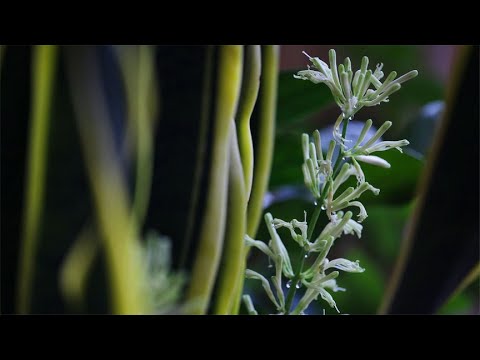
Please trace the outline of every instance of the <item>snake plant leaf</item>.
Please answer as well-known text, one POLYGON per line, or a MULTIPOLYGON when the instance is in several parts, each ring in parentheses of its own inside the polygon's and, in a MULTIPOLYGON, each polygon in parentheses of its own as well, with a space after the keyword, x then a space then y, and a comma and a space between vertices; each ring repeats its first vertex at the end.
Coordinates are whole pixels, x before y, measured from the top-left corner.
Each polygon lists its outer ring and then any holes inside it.
POLYGON ((431 151, 426 161, 427 167, 420 189, 420 197, 408 228, 396 266, 380 311, 384 313, 434 313, 448 298, 479 260, 478 207, 478 154, 479 110, 478 106, 479 50, 478 46, 464 46, 458 54, 454 75, 451 79, 447 95, 444 116, 431 151))

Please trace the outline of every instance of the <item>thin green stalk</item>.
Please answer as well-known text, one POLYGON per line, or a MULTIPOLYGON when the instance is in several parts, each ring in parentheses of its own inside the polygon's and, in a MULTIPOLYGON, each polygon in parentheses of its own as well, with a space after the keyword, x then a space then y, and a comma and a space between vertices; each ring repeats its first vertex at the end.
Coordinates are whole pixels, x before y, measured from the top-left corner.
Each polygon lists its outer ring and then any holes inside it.
POLYGON ((260 103, 259 131, 256 143, 259 146, 255 152, 256 156, 255 163, 253 185, 249 201, 247 216, 247 234, 252 237, 255 237, 261 218, 264 195, 267 189, 270 175, 273 156, 275 128, 276 106, 278 82, 279 60, 279 46, 267 45, 269 46, 262 46, 262 74, 259 99, 260 103))
MULTIPOLYGON (((297 289, 297 285, 300 280, 300 274, 302 273, 305 260, 306 251, 303 248, 300 252, 301 257, 299 260, 300 264, 294 278, 292 279, 290 288, 287 294, 285 309, 287 316, 290 312, 291 306, 297 289)), ((320 214, 322 210, 321 205, 325 199, 327 193, 328 193, 330 182, 328 182, 325 188, 325 190, 321 195, 320 199, 317 203, 315 210, 308 224, 307 238, 309 242, 312 237, 314 230, 320 214)))
POLYGON ((229 314, 236 295, 235 289, 238 277, 242 275, 243 263, 242 265, 243 258, 244 236, 246 228, 246 209, 247 199, 242 166, 238 145, 235 125, 232 121, 230 149, 229 184, 227 226, 225 241, 225 250, 223 256, 224 262, 221 270, 215 305, 214 313, 221 315, 229 314))
POLYGON ((153 169, 153 125, 156 109, 152 112, 152 99, 156 98, 152 81, 154 77, 154 50, 147 45, 141 45, 138 51, 138 64, 137 89, 135 101, 135 105, 137 132, 136 144, 137 148, 136 174, 135 191, 133 201, 133 212, 139 225, 143 224, 148 205, 151 190, 153 169))
POLYGON ((240 92, 242 72, 243 52, 243 46, 220 46, 219 51, 219 61, 216 106, 212 152, 212 159, 209 177, 208 197, 203 223, 200 230, 198 248, 191 275, 189 287, 187 291, 187 300, 194 304, 191 310, 191 314, 204 314, 207 310, 220 261, 225 230, 227 207, 228 173, 229 160, 230 124, 234 117, 240 92))
POLYGON ((156 98, 156 87, 152 79, 155 79, 154 68, 154 49, 147 45, 142 45, 138 46, 122 46, 117 48, 119 61, 124 81, 127 98, 129 127, 127 134, 133 133, 134 135, 136 172, 135 187, 133 199, 133 214, 138 225, 142 224, 148 207, 148 203, 150 196, 153 168, 153 132, 155 116, 158 112, 156 98))
POLYGON ((58 50, 56 46, 45 45, 33 47, 32 72, 32 101, 30 118, 29 151, 27 163, 23 217, 23 229, 18 278, 17 301, 18 313, 25 314, 31 311, 31 302, 36 255, 41 227, 47 162, 48 138, 51 114, 52 95, 54 84, 58 50))
POLYGON ((305 256, 307 253, 303 248, 300 252, 299 265, 298 270, 295 274, 295 276, 291 281, 291 283, 289 291, 288 290, 285 306, 285 315, 288 315, 290 313, 290 309, 297 289, 297 286, 300 280, 300 275, 303 270, 303 268, 305 261, 305 256))
POLYGON ((235 294, 236 294, 230 310, 230 314, 235 315, 239 313, 241 303, 242 299, 243 285, 245 280, 246 262, 248 251, 249 249, 244 246, 242 250, 242 267, 238 277, 236 280, 235 290, 235 294))
POLYGON ((260 45, 247 45, 245 51, 245 57, 244 72, 242 82, 242 87, 237 116, 237 123, 241 158, 243 169, 246 194, 248 200, 251 191, 253 178, 254 160, 254 153, 252 137, 250 127, 250 121, 257 98, 260 86, 261 64, 261 49, 260 45))

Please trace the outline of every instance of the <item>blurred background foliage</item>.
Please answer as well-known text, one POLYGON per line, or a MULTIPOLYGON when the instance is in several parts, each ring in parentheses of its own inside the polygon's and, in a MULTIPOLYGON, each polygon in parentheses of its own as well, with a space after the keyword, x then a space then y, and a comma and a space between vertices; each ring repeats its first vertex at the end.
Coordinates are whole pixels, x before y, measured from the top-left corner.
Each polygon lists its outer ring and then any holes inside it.
MULTIPOLYGON (((16 313, 21 241, 24 231, 24 201, 28 180, 28 161, 32 106, 50 91, 44 86, 50 70, 53 74, 51 116, 44 120, 49 131, 43 152, 36 153, 45 168, 45 190, 42 198, 36 262, 32 271, 31 313, 97 313, 136 312, 135 307, 115 303, 114 279, 109 276, 109 253, 117 251, 122 263, 115 265, 133 287, 146 282, 162 293, 174 288, 180 295, 179 302, 164 311, 177 312, 184 302, 195 261, 210 197, 208 190, 214 165, 215 117, 212 110, 222 101, 216 84, 225 73, 217 72, 221 59, 218 47, 157 46, 142 54, 128 47, 94 46, 81 49, 60 46, 57 53, 43 56, 59 56, 55 63, 35 62, 36 50, 31 46, 0 47, 2 179, 1 187, 1 313, 16 313), (168 252, 171 247, 171 259, 149 260, 149 268, 155 271, 151 279, 138 264, 142 250, 168 252), (131 214, 127 208, 130 200, 137 199, 131 214), (35 69, 45 77, 37 80, 35 69), (109 119, 91 123, 91 118, 109 119), (163 283, 150 284, 160 277, 163 283), (41 89, 35 92, 34 81, 41 89)), ((355 68, 366 55, 372 65, 383 61, 383 72, 418 70, 420 75, 380 107, 362 109, 355 117, 356 122, 372 118, 375 127, 387 120, 394 122, 387 138, 412 140, 404 155, 392 150, 381 155, 393 165, 387 170, 363 164, 367 180, 382 191, 379 196, 364 197, 368 215, 361 240, 349 235, 336 242, 332 255, 358 260, 367 271, 360 275, 341 274, 338 283, 348 291, 335 293, 338 309, 347 314, 403 313, 478 314, 480 310, 478 216, 478 47, 401 45, 283 45, 278 56, 280 67, 275 108, 275 128, 264 130, 261 119, 265 112, 265 76, 265 47, 262 47, 262 73, 259 96, 251 119, 255 161, 259 159, 266 131, 273 131, 274 151, 266 195, 262 191, 263 209, 277 218, 303 220, 305 210, 310 214, 314 206, 302 183, 300 134, 318 129, 326 133, 339 114, 326 87, 294 79, 292 74, 306 67, 307 61, 302 52, 325 59, 330 48, 336 48, 338 60, 349 55, 355 68)), ((245 292, 251 295, 260 313, 271 311, 259 282, 245 281, 245 292)), ((254 250, 249 256, 249 267, 264 273, 269 264, 254 250)), ((308 313, 337 313, 317 301, 308 313)), ((266 241, 269 235, 262 221, 254 238, 266 241)), ((221 273, 228 259, 220 244, 218 265, 221 273)), ((220 293, 218 279, 213 290, 213 299, 220 293)), ((295 254, 296 246, 285 245, 295 254)), ((207 307, 213 313, 213 300, 207 307)), ((325 226, 325 218, 316 227, 325 226)))

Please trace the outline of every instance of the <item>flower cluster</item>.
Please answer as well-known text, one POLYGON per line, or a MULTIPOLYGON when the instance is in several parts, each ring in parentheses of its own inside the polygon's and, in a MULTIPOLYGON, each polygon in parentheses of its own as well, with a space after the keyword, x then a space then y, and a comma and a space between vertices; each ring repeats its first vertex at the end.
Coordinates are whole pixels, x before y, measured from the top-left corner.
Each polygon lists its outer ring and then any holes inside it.
MULTIPOLYGON (((401 152, 401 147, 409 144, 408 140, 390 141, 380 141, 385 132, 391 127, 392 123, 387 121, 367 141, 365 138, 372 125, 372 120, 367 120, 359 136, 356 141, 345 139, 348 123, 357 111, 366 106, 373 106, 389 100, 389 96, 400 89, 402 83, 416 76, 418 72, 414 70, 396 79, 396 72, 391 72, 384 82, 379 82, 383 77, 382 64, 378 65, 375 71, 368 70, 368 58, 364 56, 360 69, 353 74, 350 59, 346 58, 344 64, 336 65, 336 54, 333 49, 329 51, 330 67, 320 59, 308 56, 314 68, 298 72, 296 78, 325 84, 329 87, 336 102, 342 111, 333 128, 333 138, 330 142, 327 153, 323 154, 320 133, 317 129, 313 134, 312 141, 308 134, 302 134, 302 145, 303 159, 302 170, 305 184, 316 200, 316 210, 309 224, 305 221, 293 220, 289 222, 279 219, 274 219, 270 213, 265 214, 265 220, 271 239, 268 244, 245 236, 246 247, 255 247, 269 257, 275 267, 275 275, 270 278, 275 290, 275 295, 266 277, 250 269, 246 269, 246 278, 260 280, 266 293, 280 314, 303 314, 313 300, 319 296, 333 308, 338 309, 330 291, 336 292, 343 289, 337 286, 336 279, 339 274, 338 270, 357 273, 365 271, 357 262, 341 258, 329 260, 327 256, 335 240, 344 234, 354 234, 360 239, 363 228, 361 224, 368 216, 365 208, 359 199, 364 192, 370 191, 376 195, 381 191, 367 182, 360 163, 367 163, 385 168, 390 168, 390 164, 382 158, 371 154, 395 148, 401 152), (276 230, 283 227, 288 229, 292 238, 301 248, 302 253, 307 257, 315 260, 306 266, 303 259, 297 272, 293 269, 289 253, 276 230), (320 211, 325 211, 329 222, 313 242, 313 232, 320 211), (306 291, 292 310, 292 297, 301 285, 305 285, 306 291), (339 191, 351 176, 355 176, 357 181, 356 186, 351 186, 339 191), (352 219, 353 213, 346 208, 358 207, 357 220, 352 219), (282 285, 282 277, 288 278, 286 297, 282 285), (340 127, 343 122, 343 131, 341 135, 340 127), (336 149, 339 154, 334 158, 336 149), (354 143, 349 148, 348 143, 354 143)), ((249 312, 253 315, 257 313, 249 296, 245 295, 243 299, 249 312)))
MULTIPOLYGON (((271 288, 269 281, 262 275, 250 269, 246 269, 246 278, 260 280, 266 293, 280 314, 287 313, 285 298, 282 286, 282 275, 289 280, 286 287, 290 288, 292 280, 295 276, 288 253, 276 229, 283 227, 289 229, 293 240, 304 249, 306 257, 315 257, 315 261, 308 268, 299 274, 299 282, 295 285, 298 289, 302 283, 307 289, 295 308, 288 313, 300 315, 319 294, 331 306, 338 310, 335 302, 327 289, 334 291, 345 290, 337 286, 335 278, 339 275, 339 271, 333 271, 326 275, 326 270, 335 269, 351 272, 364 272, 358 262, 353 262, 346 259, 340 258, 329 261, 327 255, 336 238, 340 237, 344 233, 354 233, 361 237, 362 226, 351 219, 352 211, 347 213, 339 212, 332 217, 332 221, 327 225, 315 241, 310 242, 307 237, 308 227, 306 221, 301 222, 295 219, 290 222, 286 222, 280 219, 274 219, 270 213, 265 214, 265 220, 271 239, 268 245, 261 241, 255 240, 247 236, 245 240, 248 247, 255 247, 269 257, 275 266, 276 272, 271 279, 275 289, 275 295, 271 288)), ((251 300, 246 296, 246 300, 251 304, 251 300)))
POLYGON ((367 70, 369 63, 368 57, 363 57, 360 70, 353 73, 350 59, 347 57, 344 62, 337 67, 336 56, 335 50, 331 49, 329 52, 329 57, 330 67, 323 61, 316 57, 311 57, 304 52, 313 65, 313 70, 308 65, 308 70, 300 71, 294 77, 298 79, 308 80, 314 83, 325 83, 330 89, 335 101, 342 111, 344 118, 350 118, 364 106, 373 106, 378 105, 382 102, 389 102, 389 96, 401 88, 401 84, 417 76, 419 71, 413 70, 402 76, 396 79, 397 74, 394 70, 389 74, 383 83, 380 81, 384 75, 382 69, 384 64, 377 64, 375 71, 367 70), (370 85, 373 85, 375 89, 370 89, 370 85))

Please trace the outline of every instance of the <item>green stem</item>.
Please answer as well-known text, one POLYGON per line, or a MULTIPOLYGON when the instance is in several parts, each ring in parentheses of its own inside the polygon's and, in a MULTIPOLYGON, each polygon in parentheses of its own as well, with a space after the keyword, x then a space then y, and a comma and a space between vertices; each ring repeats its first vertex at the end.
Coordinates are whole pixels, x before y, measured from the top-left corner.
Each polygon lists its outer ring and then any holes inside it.
POLYGON ((262 47, 262 74, 260 86, 260 90, 257 102, 259 107, 258 122, 259 120, 256 145, 259 147, 255 151, 255 161, 252 187, 249 200, 247 214, 247 234, 254 238, 262 217, 264 195, 267 190, 272 166, 275 134, 275 121, 278 83, 279 61, 279 46, 271 45, 266 45, 262 47))
MULTIPOLYGON (((345 153, 342 146, 341 145, 340 148, 339 154, 335 163, 333 170, 333 177, 335 177, 340 169, 340 165, 344 154, 345 153)), ((346 122, 344 117, 344 119, 342 133, 342 144, 343 146, 343 139, 345 139, 348 125, 349 121, 347 118, 346 122)))
POLYGON ((131 86, 130 89, 137 89, 136 94, 131 96, 132 114, 134 116, 136 128, 136 171, 135 190, 133 200, 133 213, 139 226, 143 225, 148 206, 151 190, 153 171, 153 148, 154 144, 153 127, 156 112, 152 105, 155 98, 155 87, 152 83, 152 79, 155 79, 154 72, 154 49, 146 45, 142 45, 138 47, 137 75, 135 87, 131 86))
POLYGON ((285 313, 287 316, 290 312, 290 310, 297 288, 297 284, 299 283, 300 279, 300 275, 303 270, 303 268, 305 260, 305 256, 307 252, 302 248, 300 252, 300 256, 301 258, 299 259, 300 263, 298 270, 294 277, 291 281, 291 285, 287 295, 285 307, 285 313))
POLYGON ((36 256, 41 229, 44 204, 45 187, 47 163, 48 142, 55 75, 58 53, 58 47, 49 45, 33 46, 32 73, 32 95, 29 143, 25 187, 25 194, 23 214, 23 229, 18 276, 17 303, 18 313, 25 314, 31 311, 31 302, 36 256))
MULTIPOLYGON (((291 282, 291 286, 288 292, 285 307, 286 315, 290 314, 290 309, 297 289, 296 287, 300 279, 300 274, 302 273, 305 260, 305 256, 307 252, 302 248, 300 253, 301 258, 299 259, 300 263, 298 270, 295 275, 291 282)), ((307 240, 310 240, 311 238, 320 214, 322 210, 321 205, 325 198, 329 188, 331 182, 328 182, 324 192, 322 194, 317 204, 314 212, 310 220, 307 235, 307 240)))
MULTIPOLYGON (((300 264, 296 273, 294 277, 291 281, 291 285, 289 290, 287 296, 285 307, 285 312, 287 316, 290 312, 290 309, 297 289, 297 285, 300 280, 300 274, 302 273, 305 261, 305 255, 308 253, 302 248, 300 254, 301 258, 299 260, 300 264)), ((310 220, 307 235, 307 240, 311 239, 317 222, 322 209, 321 207, 323 203, 331 185, 331 180, 326 185, 324 190, 321 195, 318 201, 314 212, 310 220)), ((333 171, 334 176, 338 173, 344 152, 342 145, 340 148, 339 154, 334 166, 333 171)), ((348 120, 343 122, 342 138, 345 138, 348 125, 348 120)))
POLYGON ((244 236, 246 228, 246 206, 247 200, 245 182, 239 148, 237 138, 236 126, 232 120, 230 134, 230 153, 228 197, 227 226, 225 236, 225 242, 223 260, 219 277, 214 310, 214 314, 229 315, 236 297, 236 291, 237 279, 244 274, 243 267, 243 258, 244 236))

